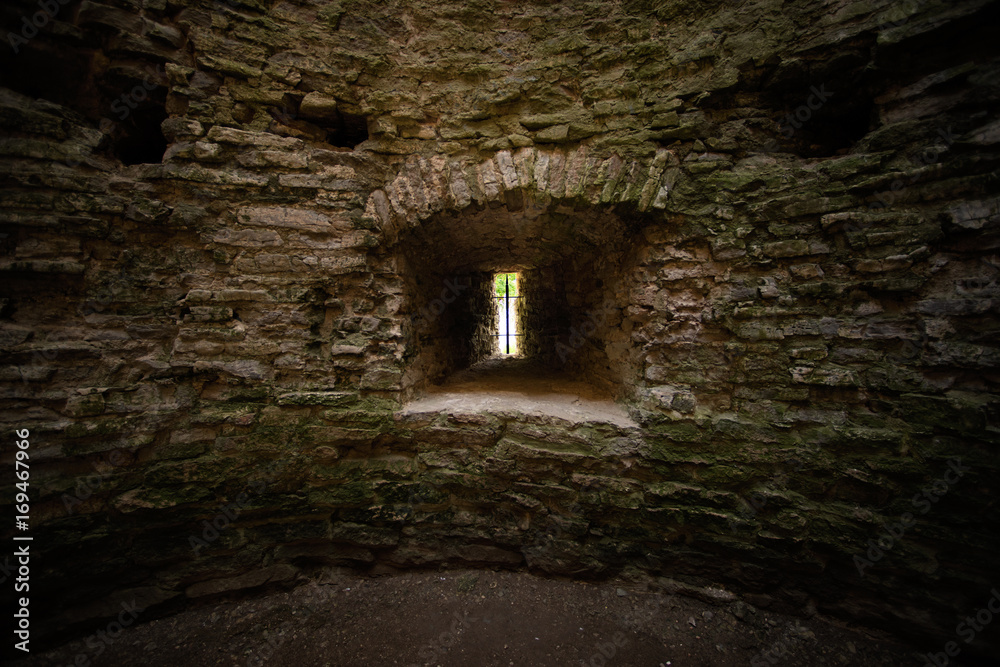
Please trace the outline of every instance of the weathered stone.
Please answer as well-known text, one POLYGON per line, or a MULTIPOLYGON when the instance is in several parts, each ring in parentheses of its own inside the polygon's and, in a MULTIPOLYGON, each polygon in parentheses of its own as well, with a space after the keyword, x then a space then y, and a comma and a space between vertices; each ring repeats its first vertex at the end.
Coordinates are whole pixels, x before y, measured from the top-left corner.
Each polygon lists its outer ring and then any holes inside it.
POLYGON ((165 119, 161 125, 162 132, 168 141, 175 141, 195 138, 200 137, 205 133, 202 124, 196 120, 179 117, 165 119))
POLYGON ((302 100, 299 107, 299 113, 306 118, 311 118, 323 120, 331 120, 337 118, 337 103, 335 98, 330 97, 314 92, 310 92, 302 100))
MULTIPOLYGON (((150 0, 138 14, 123 3, 85 3, 15 49, 20 69, 0 88, 1 384, 6 422, 31 432, 33 548, 46 568, 36 594, 71 606, 139 589, 152 600, 220 594, 297 578, 295 567, 528 566, 570 576, 661 576, 671 590, 695 592, 660 575, 724 582, 736 594, 765 590, 768 608, 814 603, 825 611, 941 645, 990 583, 984 573, 1000 545, 988 480, 996 477, 998 280, 997 105, 990 11, 984 2, 890 5, 750 2, 722 8, 640 3, 409 3, 397 17, 364 3, 221 3, 210 11, 187 0, 150 0), (497 359, 496 273, 518 271, 519 360, 497 359), (969 468, 891 549, 881 533, 946 473, 952 456, 969 468), (195 554, 189 539, 239 497, 239 516, 195 554), (39 76, 39 59, 75 61, 62 78, 39 76), (513 375, 465 384, 491 364, 513 375), (63 493, 88 495, 68 513, 63 493), (885 556, 859 570, 875 543, 885 556)), ((988 661, 986 636, 962 648, 963 659, 988 661)))
POLYGON ((791 240, 789 241, 781 241, 765 244, 764 249, 764 253, 769 256, 779 258, 792 257, 806 255, 810 254, 810 247, 808 241, 798 240, 791 240))
POLYGON ((208 130, 207 138, 212 141, 220 143, 241 146, 252 147, 258 149, 283 150, 294 150, 301 149, 304 145, 300 139, 282 137, 263 132, 253 132, 217 125, 208 130))
POLYGON ((326 215, 312 210, 280 207, 248 207, 237 210, 236 219, 244 225, 279 227, 295 229, 313 232, 333 232, 347 227, 343 224, 337 225, 326 215))
POLYGON ((557 126, 548 127, 534 134, 534 140, 539 143, 563 143, 569 141, 570 125, 555 125, 557 126))

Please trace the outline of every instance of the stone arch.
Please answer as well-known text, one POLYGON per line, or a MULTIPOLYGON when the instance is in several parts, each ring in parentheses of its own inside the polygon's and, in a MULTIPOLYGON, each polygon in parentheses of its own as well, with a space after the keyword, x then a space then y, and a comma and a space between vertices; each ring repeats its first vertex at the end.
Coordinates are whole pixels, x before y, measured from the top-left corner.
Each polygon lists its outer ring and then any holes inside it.
POLYGON ((574 200, 597 206, 631 205, 640 212, 665 208, 670 193, 680 171, 678 158, 669 149, 659 149, 652 155, 624 158, 616 153, 602 154, 581 145, 569 149, 521 148, 516 151, 502 150, 480 161, 469 158, 449 158, 443 155, 408 157, 392 180, 370 194, 366 203, 365 216, 375 222, 391 245, 405 229, 419 224, 434 214, 446 210, 463 210, 472 205, 515 204, 508 199, 518 193, 555 200, 574 200))
POLYGON ((530 148, 498 152, 482 160, 410 156, 392 180, 369 196, 365 214, 376 222, 389 249, 397 248, 396 265, 407 279, 407 307, 414 330, 403 330, 407 351, 413 358, 403 384, 408 388, 484 358, 490 324, 484 312, 491 270, 525 270, 525 303, 534 302, 524 316, 525 352, 544 366, 579 372, 598 379, 617 395, 631 393, 622 389, 624 376, 637 374, 619 330, 625 303, 621 269, 633 235, 665 205, 678 172, 677 160, 669 149, 630 159, 594 153, 585 145, 566 150, 530 148), (471 305, 443 307, 434 298, 443 288, 458 283, 469 289, 464 296, 471 305))

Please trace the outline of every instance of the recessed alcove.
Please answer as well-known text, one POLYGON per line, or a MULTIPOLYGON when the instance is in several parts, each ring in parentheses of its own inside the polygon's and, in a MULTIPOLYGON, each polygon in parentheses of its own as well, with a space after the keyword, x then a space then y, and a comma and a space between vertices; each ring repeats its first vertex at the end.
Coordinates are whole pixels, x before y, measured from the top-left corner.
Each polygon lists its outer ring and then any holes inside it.
POLYGON ((535 417, 552 417, 569 423, 609 423, 622 428, 638 426, 623 407, 614 401, 612 395, 599 387, 561 371, 549 369, 539 374, 537 365, 529 359, 494 357, 486 359, 447 377, 441 384, 428 386, 419 398, 406 404, 402 412, 403 416, 436 412, 449 414, 478 413, 517 413, 535 417))
POLYGON ((477 207, 438 213, 400 236, 397 247, 399 264, 405 277, 410 316, 407 349, 411 351, 404 380, 404 397, 410 400, 430 394, 493 391, 513 401, 517 382, 536 385, 520 397, 542 391, 581 397, 586 394, 608 402, 630 395, 638 371, 631 367, 622 336, 626 271, 642 216, 606 208, 547 201, 519 201, 514 204, 477 207), (517 359, 498 359, 497 337, 501 327, 496 310, 495 277, 504 271, 518 274, 518 304, 515 327, 519 334, 517 359))

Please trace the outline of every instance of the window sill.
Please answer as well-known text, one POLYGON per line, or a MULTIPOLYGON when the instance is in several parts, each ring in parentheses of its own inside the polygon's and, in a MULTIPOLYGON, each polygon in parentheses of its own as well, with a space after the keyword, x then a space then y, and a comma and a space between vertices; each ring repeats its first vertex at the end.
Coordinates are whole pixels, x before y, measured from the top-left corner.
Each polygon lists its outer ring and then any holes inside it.
POLYGON ((429 387, 424 395, 404 405, 402 411, 403 417, 432 413, 461 414, 488 413, 518 413, 534 417, 549 417, 577 424, 588 423, 612 424, 620 428, 639 427, 623 407, 614 402, 611 396, 589 384, 554 373, 545 372, 523 359, 494 357, 453 375, 440 385, 429 387))

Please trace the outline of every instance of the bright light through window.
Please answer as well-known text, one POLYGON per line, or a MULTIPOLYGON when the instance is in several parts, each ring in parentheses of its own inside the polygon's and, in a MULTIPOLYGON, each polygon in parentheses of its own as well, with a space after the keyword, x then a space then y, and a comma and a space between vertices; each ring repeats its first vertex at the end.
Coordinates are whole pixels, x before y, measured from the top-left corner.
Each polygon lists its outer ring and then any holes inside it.
POLYGON ((501 355, 516 355, 518 351, 518 338, 521 334, 517 330, 517 307, 520 297, 518 286, 518 273, 500 273, 495 276, 495 296, 498 319, 498 347, 501 355))

